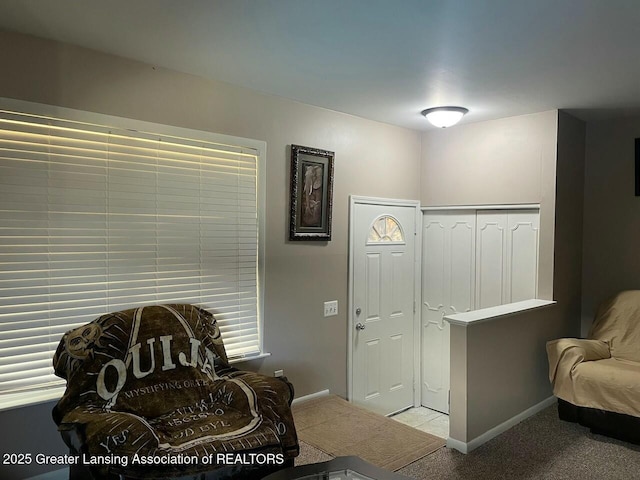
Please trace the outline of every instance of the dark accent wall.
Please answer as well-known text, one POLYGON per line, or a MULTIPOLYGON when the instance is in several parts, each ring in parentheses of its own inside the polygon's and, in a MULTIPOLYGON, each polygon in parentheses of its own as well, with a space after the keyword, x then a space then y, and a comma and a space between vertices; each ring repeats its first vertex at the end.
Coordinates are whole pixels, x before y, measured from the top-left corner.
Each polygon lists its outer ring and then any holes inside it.
POLYGON ((622 290, 640 289, 640 197, 635 196, 635 139, 640 137, 640 116, 587 123, 586 136, 586 155, 584 189, 584 224, 582 288, 582 335, 586 337, 598 305, 609 297, 622 290))

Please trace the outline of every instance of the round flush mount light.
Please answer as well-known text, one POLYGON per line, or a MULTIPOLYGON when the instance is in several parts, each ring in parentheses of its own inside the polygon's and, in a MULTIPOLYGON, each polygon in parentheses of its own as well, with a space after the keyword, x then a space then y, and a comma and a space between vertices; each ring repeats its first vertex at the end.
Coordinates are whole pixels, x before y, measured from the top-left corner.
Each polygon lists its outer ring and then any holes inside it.
POLYGON ((468 112, 468 109, 462 107, 452 106, 445 106, 441 107, 436 107, 423 110, 421 114, 426 117, 429 122, 435 126, 441 128, 446 128, 454 125, 459 122, 462 117, 468 112))

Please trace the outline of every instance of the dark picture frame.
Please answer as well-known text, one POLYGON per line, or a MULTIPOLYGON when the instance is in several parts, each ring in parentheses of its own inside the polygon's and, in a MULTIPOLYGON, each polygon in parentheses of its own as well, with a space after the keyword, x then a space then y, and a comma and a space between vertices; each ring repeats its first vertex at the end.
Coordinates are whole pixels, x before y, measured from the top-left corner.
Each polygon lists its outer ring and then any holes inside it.
POLYGON ((332 208, 334 167, 335 152, 297 145, 291 145, 290 224, 289 239, 293 241, 331 241, 332 208))

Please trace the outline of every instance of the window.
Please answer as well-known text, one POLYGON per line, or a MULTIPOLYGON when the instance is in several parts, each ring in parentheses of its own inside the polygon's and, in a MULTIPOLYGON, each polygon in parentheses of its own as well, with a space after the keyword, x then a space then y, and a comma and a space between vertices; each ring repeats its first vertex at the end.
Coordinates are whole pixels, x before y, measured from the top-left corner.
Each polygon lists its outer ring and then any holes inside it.
POLYGON ((260 241, 262 177, 260 162, 265 150, 265 143, 63 109, 50 109, 45 106, 4 101, 30 114, 0 108, 0 393, 20 392, 61 384, 53 374, 52 357, 62 334, 107 312, 156 303, 193 303, 212 311, 218 320, 230 359, 262 354, 260 294, 260 241))
POLYGON ((405 242, 403 231, 399 223, 392 216, 384 215, 379 217, 373 222, 368 235, 367 244, 385 243, 402 244, 405 242))

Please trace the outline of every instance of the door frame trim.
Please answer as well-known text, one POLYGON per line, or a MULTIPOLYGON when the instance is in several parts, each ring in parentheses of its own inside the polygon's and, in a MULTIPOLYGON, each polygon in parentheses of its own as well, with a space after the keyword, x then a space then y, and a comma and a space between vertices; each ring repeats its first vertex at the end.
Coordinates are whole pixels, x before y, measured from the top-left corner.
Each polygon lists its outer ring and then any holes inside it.
POLYGON ((353 233, 354 227, 354 211, 357 204, 364 204, 386 206, 412 207, 415 211, 414 227, 415 231, 414 254, 414 300, 415 310, 413 315, 414 331, 414 372, 413 387, 414 391, 413 400, 415 408, 421 405, 421 390, 420 386, 421 372, 421 267, 422 241, 422 211, 418 200, 395 199, 350 195, 349 200, 348 254, 348 299, 347 322, 347 399, 351 402, 353 398, 353 333, 354 323, 353 312, 354 304, 353 297, 354 291, 353 287, 354 259, 353 233))

